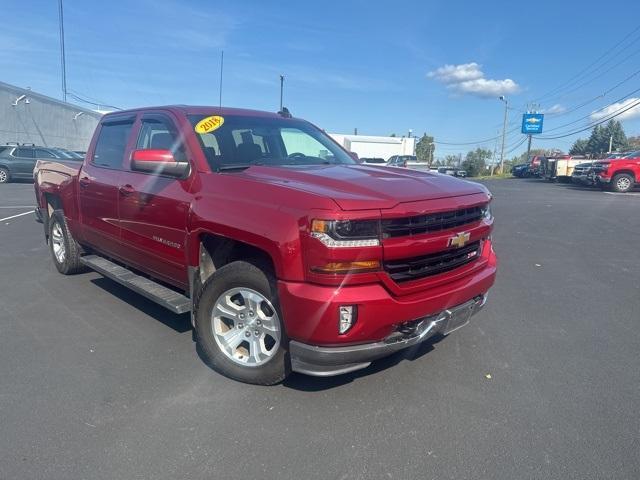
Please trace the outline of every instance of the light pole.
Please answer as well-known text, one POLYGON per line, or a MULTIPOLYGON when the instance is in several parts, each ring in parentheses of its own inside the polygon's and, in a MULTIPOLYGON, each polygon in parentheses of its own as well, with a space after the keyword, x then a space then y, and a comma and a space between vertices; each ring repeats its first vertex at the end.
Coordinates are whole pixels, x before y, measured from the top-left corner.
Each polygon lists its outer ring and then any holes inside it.
POLYGON ((504 96, 499 96, 499 100, 505 103, 504 117, 503 126, 502 140, 501 153, 500 162, 501 160, 501 174, 505 173, 504 172, 504 151, 506 131, 508 112, 508 99, 504 96))
POLYGON ((435 145, 433 142, 429 144, 430 149, 429 150, 429 166, 430 168, 433 162, 433 155, 435 147, 435 145))

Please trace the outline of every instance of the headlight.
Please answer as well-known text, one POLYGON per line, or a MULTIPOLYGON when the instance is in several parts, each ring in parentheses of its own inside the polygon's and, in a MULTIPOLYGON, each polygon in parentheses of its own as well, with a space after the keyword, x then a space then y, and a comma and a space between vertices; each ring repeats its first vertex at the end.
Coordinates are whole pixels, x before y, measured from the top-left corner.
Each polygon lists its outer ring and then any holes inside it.
POLYGON ((312 220, 311 231, 311 236, 319 240, 328 247, 362 247, 379 246, 380 242, 379 238, 380 224, 378 220, 316 220, 312 220))
POLYGON ((489 219, 493 218, 492 215, 491 208, 490 204, 488 204, 481 208, 482 216, 483 219, 489 219))

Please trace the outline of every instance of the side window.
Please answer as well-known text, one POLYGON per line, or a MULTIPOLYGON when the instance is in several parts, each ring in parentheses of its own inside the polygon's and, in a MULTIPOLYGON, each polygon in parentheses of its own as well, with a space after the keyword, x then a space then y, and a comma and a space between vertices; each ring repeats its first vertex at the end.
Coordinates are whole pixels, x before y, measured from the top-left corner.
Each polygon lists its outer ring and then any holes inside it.
POLYGON ((13 156, 17 157, 24 158, 34 158, 34 149, 30 148, 17 148, 14 152, 13 156))
POLYGON ((96 165, 111 168, 121 168, 123 163, 123 159, 128 139, 133 125, 133 121, 125 121, 127 122, 107 123, 102 125, 100 131, 92 161, 96 165))
POLYGON ((55 155, 47 150, 41 149, 37 149, 36 152, 36 157, 39 158, 57 158, 55 155))
POLYGON ((152 118, 144 119, 143 117, 141 129, 137 141, 136 149, 152 149, 171 150, 176 161, 186 161, 186 157, 183 143, 175 128, 169 120, 158 118, 152 118))
POLYGON ((286 151, 286 155, 301 154, 307 157, 312 157, 326 159, 332 155, 324 145, 309 135, 297 129, 291 128, 281 128, 281 134, 282 140, 285 146, 286 151))

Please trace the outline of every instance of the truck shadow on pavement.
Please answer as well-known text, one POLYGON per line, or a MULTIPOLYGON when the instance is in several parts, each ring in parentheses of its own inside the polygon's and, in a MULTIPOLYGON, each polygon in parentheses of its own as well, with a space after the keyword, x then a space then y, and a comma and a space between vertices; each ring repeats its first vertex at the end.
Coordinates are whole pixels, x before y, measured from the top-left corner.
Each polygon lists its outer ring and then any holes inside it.
MULTIPOLYGON (((375 361, 367 368, 354 372, 332 377, 315 377, 296 373, 292 373, 282 384, 284 387, 306 392, 318 392, 342 386, 360 378, 376 374, 384 370, 391 368, 403 361, 416 361, 434 349, 434 345, 444 339, 444 335, 436 335, 419 344, 408 348, 389 356, 375 361)), ((192 330, 189 314, 178 315, 171 312, 127 288, 107 278, 99 277, 90 280, 93 284, 137 309, 141 312, 160 322, 178 333, 185 333, 192 330)), ((202 361, 210 367, 201 351, 196 344, 194 349, 202 361)))
POLYGON ((345 385, 361 378, 376 374, 382 371, 393 367, 403 361, 415 361, 433 350, 435 345, 446 337, 443 335, 436 335, 418 344, 400 351, 387 357, 374 361, 367 368, 350 373, 332 377, 315 377, 296 373, 292 373, 283 383, 284 386, 295 390, 307 392, 315 392, 327 390, 345 385))
POLYGON ((92 283, 116 297, 125 302, 177 332, 182 333, 188 332, 191 328, 190 315, 188 314, 179 315, 171 312, 139 294, 109 279, 102 277, 91 279, 92 283))

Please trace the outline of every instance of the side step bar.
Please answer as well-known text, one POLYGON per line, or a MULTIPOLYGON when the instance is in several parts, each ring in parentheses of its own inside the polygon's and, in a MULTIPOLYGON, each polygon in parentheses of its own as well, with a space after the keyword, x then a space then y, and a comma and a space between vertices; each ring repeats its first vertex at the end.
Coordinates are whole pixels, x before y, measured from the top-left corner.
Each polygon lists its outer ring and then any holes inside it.
POLYGON ((138 275, 124 267, 98 255, 87 255, 80 258, 81 263, 101 274, 106 277, 111 279, 177 314, 182 314, 191 311, 191 299, 169 288, 143 276, 138 275))

